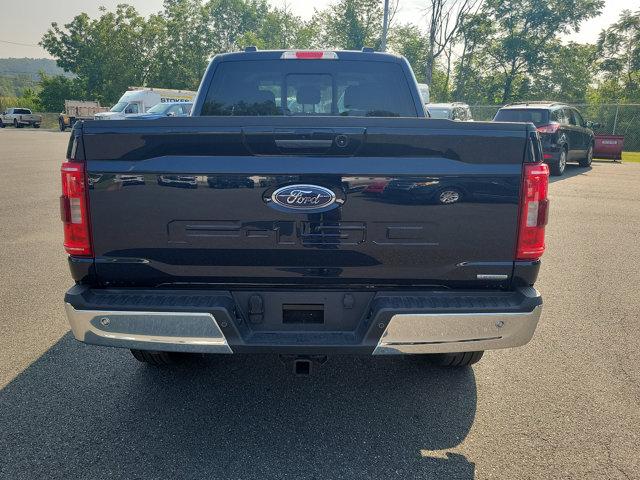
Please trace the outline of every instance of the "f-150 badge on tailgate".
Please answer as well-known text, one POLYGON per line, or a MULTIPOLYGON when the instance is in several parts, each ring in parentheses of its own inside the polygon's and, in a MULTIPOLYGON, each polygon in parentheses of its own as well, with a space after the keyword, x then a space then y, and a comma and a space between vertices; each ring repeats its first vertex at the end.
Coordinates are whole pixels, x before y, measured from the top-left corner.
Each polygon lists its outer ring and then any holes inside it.
POLYGON ((265 196, 265 201, 271 206, 279 210, 310 213, 327 211, 343 203, 343 199, 337 199, 336 194, 330 189, 316 185, 304 184, 295 184, 276 189, 270 196, 265 196))

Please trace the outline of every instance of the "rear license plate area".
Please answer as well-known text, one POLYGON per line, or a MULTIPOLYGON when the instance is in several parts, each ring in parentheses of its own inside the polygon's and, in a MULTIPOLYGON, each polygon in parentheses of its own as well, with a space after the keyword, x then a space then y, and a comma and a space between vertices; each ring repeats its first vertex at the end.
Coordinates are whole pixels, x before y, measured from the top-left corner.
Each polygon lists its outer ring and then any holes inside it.
POLYGON ((324 324, 324 304, 282 304, 282 323, 285 324, 316 324, 314 325, 324 324))

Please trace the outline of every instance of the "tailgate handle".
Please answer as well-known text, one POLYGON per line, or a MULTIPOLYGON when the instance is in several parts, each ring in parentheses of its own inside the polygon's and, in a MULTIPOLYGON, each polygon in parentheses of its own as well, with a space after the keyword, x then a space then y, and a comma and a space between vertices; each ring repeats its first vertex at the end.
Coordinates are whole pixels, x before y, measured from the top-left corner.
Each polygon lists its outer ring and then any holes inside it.
POLYGON ((276 139, 275 142, 277 147, 282 148, 296 149, 303 148, 330 148, 333 143, 333 139, 276 139))

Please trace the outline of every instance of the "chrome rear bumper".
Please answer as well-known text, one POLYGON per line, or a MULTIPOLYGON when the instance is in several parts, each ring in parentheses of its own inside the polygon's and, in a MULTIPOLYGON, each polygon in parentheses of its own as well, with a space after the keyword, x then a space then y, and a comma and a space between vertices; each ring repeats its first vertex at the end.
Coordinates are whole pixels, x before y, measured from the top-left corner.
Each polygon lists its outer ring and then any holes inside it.
POLYGON ((444 353, 497 349, 521 346, 529 342, 534 333, 541 314, 542 306, 538 305, 530 312, 485 313, 437 314, 399 314, 392 317, 374 351, 373 355, 444 353))
POLYGON ((67 302, 65 306, 68 319, 76 339, 90 344, 135 349, 147 349, 167 351, 187 351, 228 354, 233 353, 214 316, 209 313, 155 312, 86 310, 77 310, 67 302))
POLYGON ((511 292, 481 291, 404 293, 353 294, 359 299, 360 309, 351 313, 343 304, 343 295, 320 292, 304 292, 304 304, 323 304, 332 317, 323 319, 328 322, 316 325, 284 325, 282 308, 289 298, 300 299, 300 292, 261 292, 266 312, 255 325, 242 312, 243 299, 225 291, 106 290, 75 285, 67 292, 65 306, 70 325, 76 338, 84 343, 135 349, 212 353, 347 354, 364 354, 385 355, 447 353, 507 348, 524 345, 532 338, 541 315, 542 300, 538 292, 530 287, 511 292))

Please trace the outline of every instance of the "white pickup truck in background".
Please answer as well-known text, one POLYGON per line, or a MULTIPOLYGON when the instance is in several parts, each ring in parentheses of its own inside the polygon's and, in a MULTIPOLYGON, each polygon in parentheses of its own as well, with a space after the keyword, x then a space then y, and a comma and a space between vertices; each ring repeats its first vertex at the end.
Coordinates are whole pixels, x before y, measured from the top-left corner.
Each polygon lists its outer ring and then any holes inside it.
POLYGON ((17 128, 21 128, 27 125, 29 125, 35 128, 39 128, 42 121, 42 116, 33 114, 30 109, 22 108, 9 108, 0 115, 0 128, 3 128, 8 125, 12 125, 17 128))

